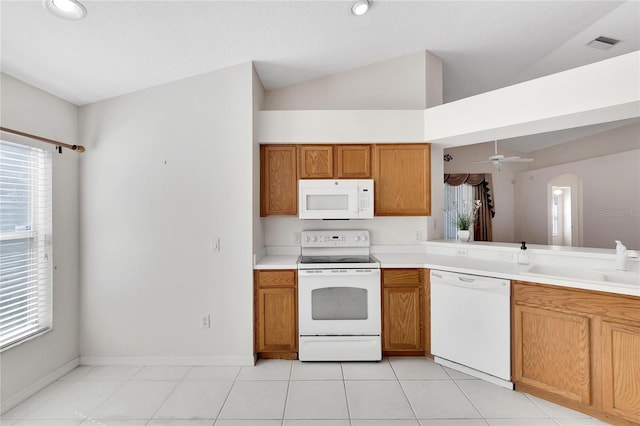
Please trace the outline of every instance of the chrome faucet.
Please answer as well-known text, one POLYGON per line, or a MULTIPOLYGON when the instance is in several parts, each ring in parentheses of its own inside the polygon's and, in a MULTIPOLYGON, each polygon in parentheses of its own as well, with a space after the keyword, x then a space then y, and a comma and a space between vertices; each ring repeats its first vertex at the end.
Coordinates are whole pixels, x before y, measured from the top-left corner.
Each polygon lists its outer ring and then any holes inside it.
POLYGON ((627 258, 638 258, 638 252, 633 250, 629 250, 624 246, 620 240, 615 240, 616 246, 616 270, 626 271, 628 270, 627 263, 627 258))

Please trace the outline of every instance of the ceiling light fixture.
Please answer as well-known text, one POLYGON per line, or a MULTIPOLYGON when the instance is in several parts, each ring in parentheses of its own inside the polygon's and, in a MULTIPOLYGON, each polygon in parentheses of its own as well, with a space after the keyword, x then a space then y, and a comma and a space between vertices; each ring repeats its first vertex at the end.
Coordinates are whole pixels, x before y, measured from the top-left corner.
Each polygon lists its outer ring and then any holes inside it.
POLYGON ((48 11, 61 18, 72 20, 78 20, 84 18, 87 13, 85 6, 77 0, 43 0, 43 2, 48 11))
POLYGON ((351 12, 353 15, 360 16, 364 15, 369 9, 371 5, 371 1, 369 0, 358 0, 351 5, 351 12))

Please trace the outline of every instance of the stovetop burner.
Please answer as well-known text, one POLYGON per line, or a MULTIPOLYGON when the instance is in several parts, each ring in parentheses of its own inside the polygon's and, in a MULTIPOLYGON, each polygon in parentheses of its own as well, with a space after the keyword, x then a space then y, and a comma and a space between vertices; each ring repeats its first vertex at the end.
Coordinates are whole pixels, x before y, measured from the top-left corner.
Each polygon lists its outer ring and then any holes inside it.
POLYGON ((362 256, 302 256, 300 262, 304 264, 317 264, 321 263, 328 264, 334 264, 357 263, 374 263, 378 261, 367 255, 362 256))

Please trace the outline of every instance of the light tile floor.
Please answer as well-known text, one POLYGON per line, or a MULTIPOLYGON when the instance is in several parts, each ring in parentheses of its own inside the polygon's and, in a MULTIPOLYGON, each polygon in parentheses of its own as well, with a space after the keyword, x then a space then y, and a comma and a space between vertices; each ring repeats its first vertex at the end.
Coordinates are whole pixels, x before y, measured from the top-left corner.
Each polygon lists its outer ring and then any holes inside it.
POLYGON ((377 363, 303 363, 298 361, 260 360, 255 367, 130 367, 81 366, 2 416, 0 423, 4 426, 187 426, 516 426, 534 426, 559 425, 588 426, 606 424, 582 414, 525 394, 508 390, 443 367, 423 358, 389 358, 377 363))

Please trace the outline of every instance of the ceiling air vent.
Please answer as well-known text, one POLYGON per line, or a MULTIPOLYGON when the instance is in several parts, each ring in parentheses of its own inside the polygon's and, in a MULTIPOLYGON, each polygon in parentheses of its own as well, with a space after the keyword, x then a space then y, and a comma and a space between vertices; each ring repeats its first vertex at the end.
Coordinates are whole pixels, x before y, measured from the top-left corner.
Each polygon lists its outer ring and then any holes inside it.
POLYGON ((600 36, 588 43, 587 42, 587 46, 602 50, 608 50, 621 41, 619 40, 602 36, 600 36))

